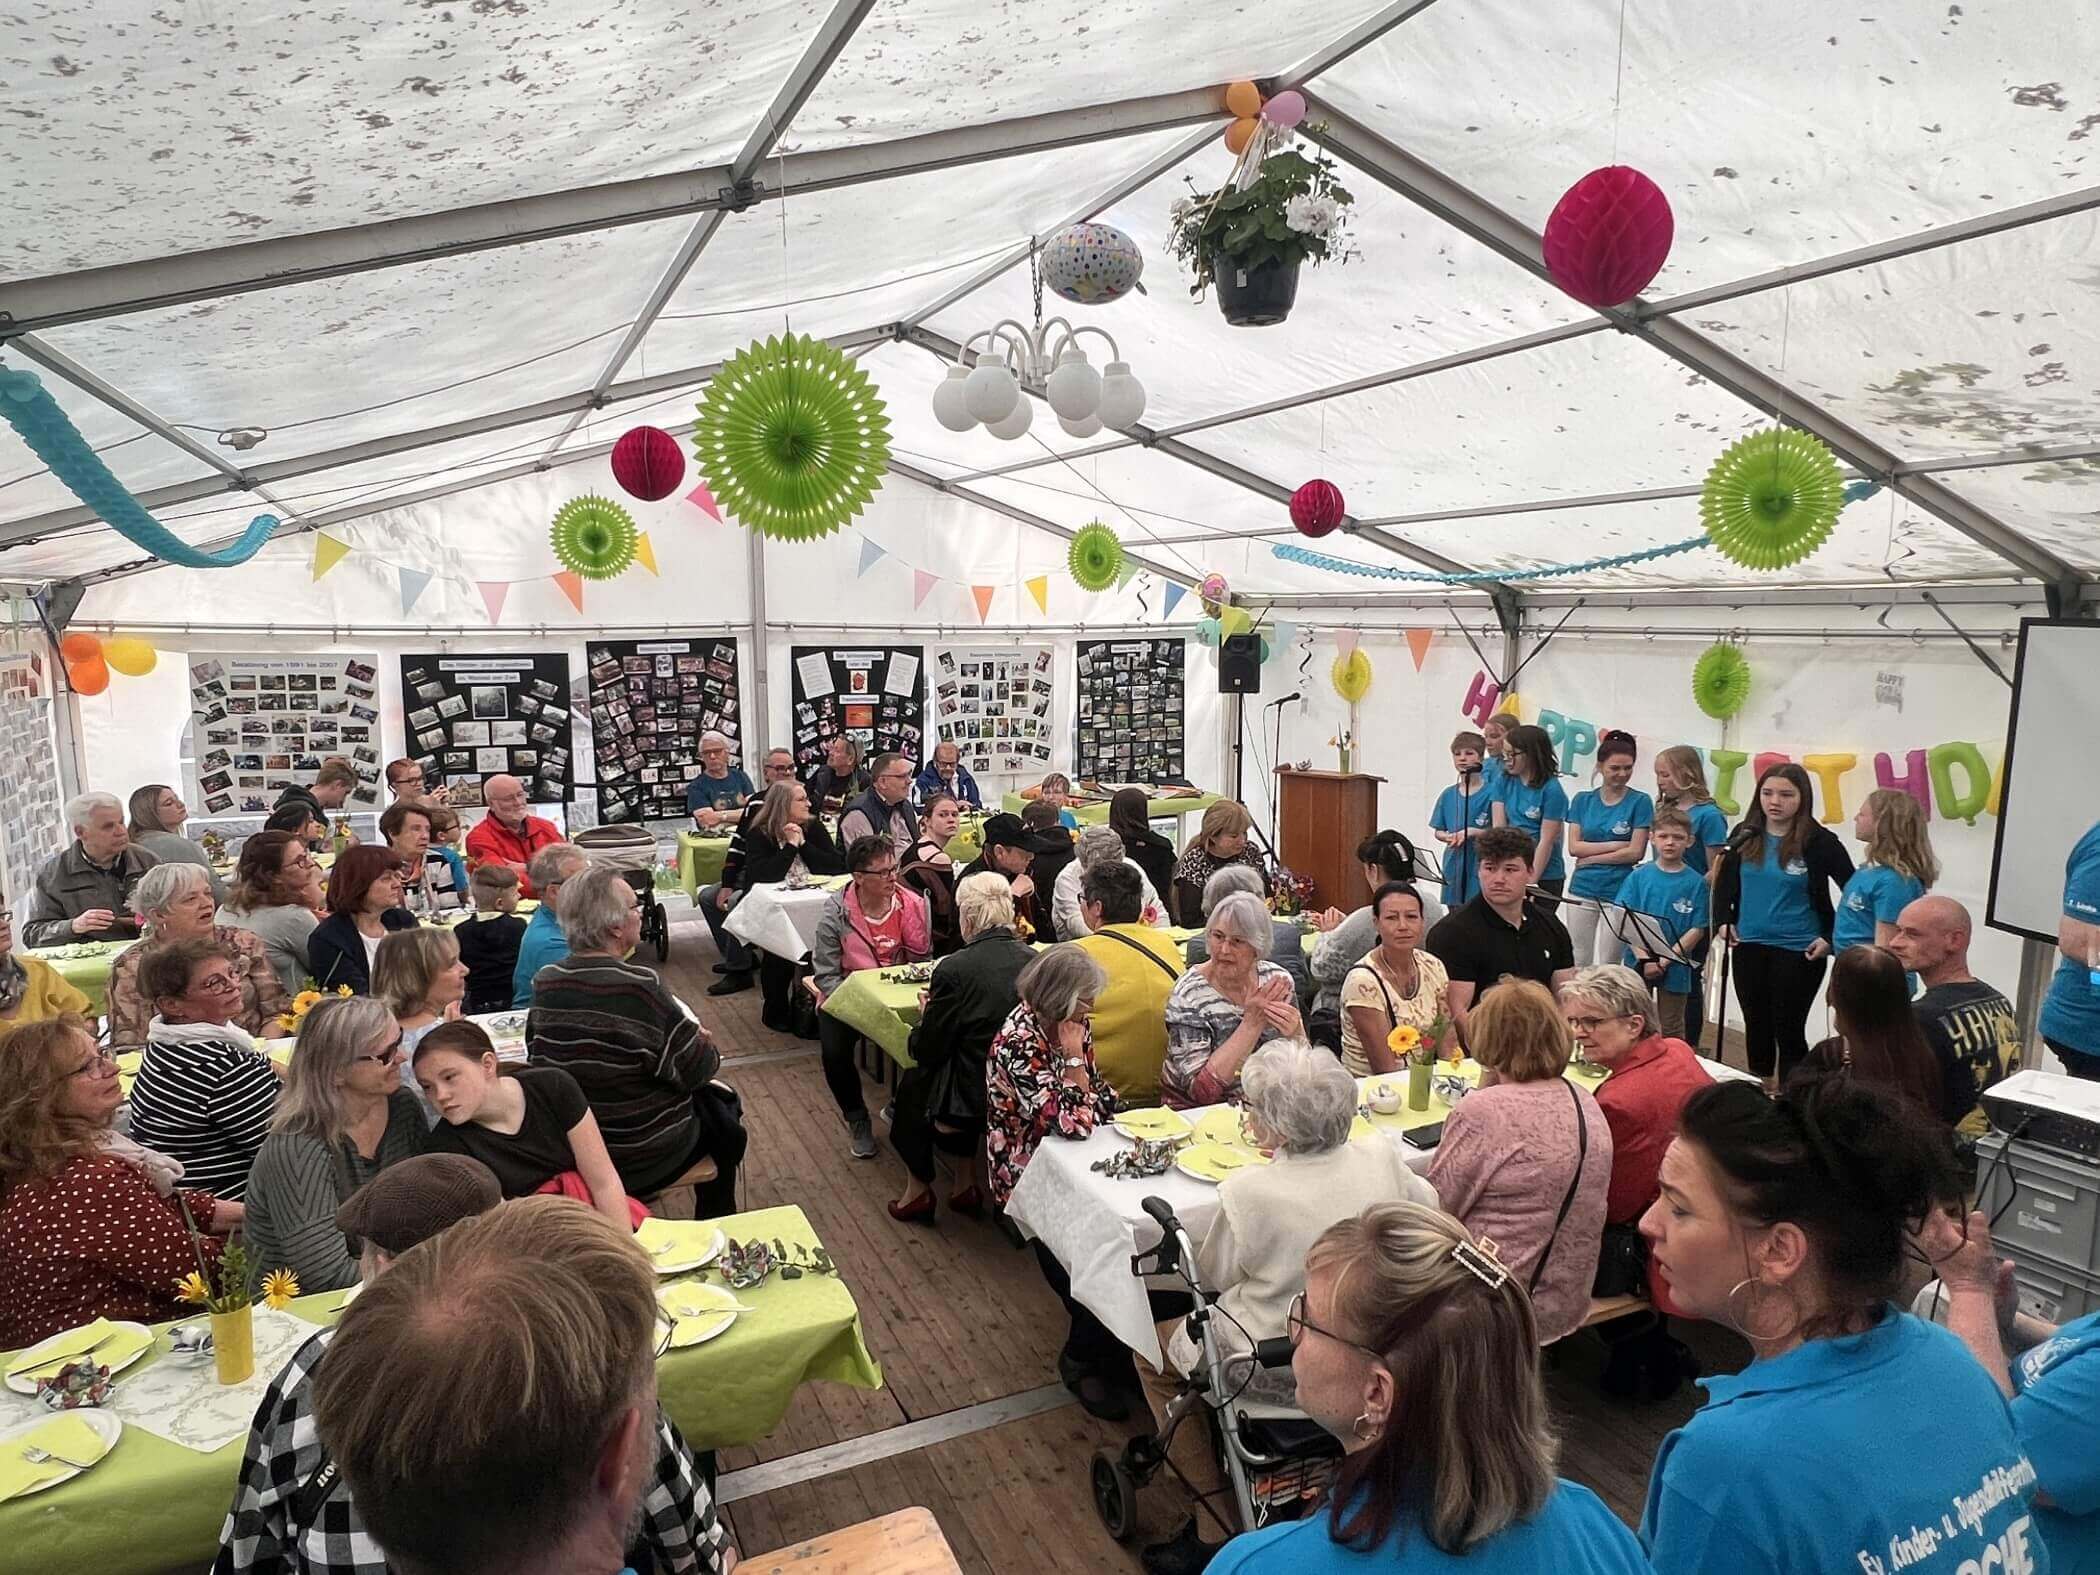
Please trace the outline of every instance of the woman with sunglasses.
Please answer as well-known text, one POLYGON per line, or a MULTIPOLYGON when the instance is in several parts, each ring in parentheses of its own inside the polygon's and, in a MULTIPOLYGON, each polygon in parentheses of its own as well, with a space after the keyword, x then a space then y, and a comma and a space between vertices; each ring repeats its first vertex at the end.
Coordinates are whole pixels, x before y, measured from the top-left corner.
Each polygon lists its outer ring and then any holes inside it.
POLYGON ((350 1241, 335 1224, 336 1211, 347 1197, 387 1166, 426 1150, 429 1129, 415 1095, 402 1086, 402 1031, 387 1006, 369 996, 322 1001, 304 1018, 273 1129, 255 1160, 248 1193, 246 1234, 251 1260, 260 1271, 291 1268, 306 1293, 356 1284, 361 1244, 350 1241))
POLYGON ((1538 1368, 1537 1333, 1529 1298, 1492 1249, 1447 1215, 1417 1203, 1378 1204, 1325 1230, 1306 1259, 1306 1287, 1287 1316, 1299 1407, 1341 1440, 1345 1455, 1325 1512, 1241 1536, 1209 1563, 1211 1575, 1336 1575, 1346 1571, 1408 1572, 1464 1568, 1482 1575, 1550 1570, 1559 1575, 1645 1575, 1648 1566, 1634 1537, 1593 1492, 1557 1476, 1558 1444, 1538 1368))
POLYGON ((156 1012, 147 1025, 144 1055, 131 1092, 131 1132, 138 1141, 180 1161, 191 1184, 232 1200, 243 1198, 252 1163, 271 1127, 281 1079, 259 1044, 234 1019, 242 1007, 242 961, 212 939, 190 939, 151 945, 139 967, 139 987, 156 1012))
POLYGON ((174 1286, 198 1265, 180 1208, 185 1204, 202 1232, 205 1261, 217 1261, 221 1236, 242 1222, 243 1206, 201 1190, 177 1189, 183 1166, 117 1132, 112 1122, 124 1096, 113 1057, 98 1045, 86 1019, 69 1013, 23 1025, 0 1037, 0 1287, 0 1348, 19 1348, 101 1317, 157 1322, 181 1315, 174 1286))

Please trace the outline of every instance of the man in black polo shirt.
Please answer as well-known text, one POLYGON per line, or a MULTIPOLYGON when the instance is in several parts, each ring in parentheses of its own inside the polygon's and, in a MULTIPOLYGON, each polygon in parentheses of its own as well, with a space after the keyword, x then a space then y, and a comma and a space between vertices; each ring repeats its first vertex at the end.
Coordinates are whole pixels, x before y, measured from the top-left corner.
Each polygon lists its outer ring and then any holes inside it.
POLYGON ((1448 1010, 1464 1037, 1473 1004, 1506 975, 1533 980, 1556 992, 1574 974, 1571 936, 1546 905, 1526 901, 1535 844, 1529 833, 1511 826, 1482 830, 1475 842, 1481 895, 1439 920, 1426 939, 1426 948, 1444 964, 1449 975, 1448 1010))

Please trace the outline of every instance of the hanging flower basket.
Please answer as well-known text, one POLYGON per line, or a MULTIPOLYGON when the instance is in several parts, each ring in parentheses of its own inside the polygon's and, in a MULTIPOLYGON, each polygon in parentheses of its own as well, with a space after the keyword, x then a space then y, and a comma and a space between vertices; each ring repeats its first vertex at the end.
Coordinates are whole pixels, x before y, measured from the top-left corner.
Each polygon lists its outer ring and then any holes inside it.
POLYGON ((1284 321, 1294 303, 1299 271, 1306 263, 1341 262, 1355 255, 1347 234, 1352 195, 1338 180, 1338 165, 1329 156, 1277 141, 1284 134, 1265 132, 1247 146, 1229 181, 1214 191, 1195 190, 1172 205, 1169 250, 1192 274, 1191 294, 1199 299, 1215 283, 1222 312, 1234 326, 1266 326, 1284 321))
POLYGON ((1225 259, 1213 257, 1212 268, 1218 303, 1227 322, 1234 326, 1250 327, 1273 326, 1286 320, 1295 302, 1301 265, 1295 261, 1284 263, 1273 258, 1246 270, 1225 259))

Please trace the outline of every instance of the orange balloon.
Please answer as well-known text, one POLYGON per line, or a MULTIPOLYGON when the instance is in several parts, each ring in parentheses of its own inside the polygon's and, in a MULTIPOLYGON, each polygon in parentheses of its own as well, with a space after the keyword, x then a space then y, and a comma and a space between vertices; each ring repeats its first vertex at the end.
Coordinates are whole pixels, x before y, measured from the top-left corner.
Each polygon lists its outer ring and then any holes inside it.
POLYGON ((1235 155, 1242 153, 1252 140, 1259 126, 1258 120, 1253 118, 1243 118, 1234 121, 1228 128, 1224 136, 1224 141, 1228 151, 1235 155))
POLYGON ((100 637, 91 633, 82 632, 65 635, 60 642, 60 652, 66 663, 84 662, 91 659, 98 660, 102 657, 102 643, 100 637))
POLYGON ((1253 82, 1244 80, 1232 83, 1228 88, 1225 97, 1226 108, 1237 118, 1250 119, 1259 115, 1262 99, 1259 90, 1253 82))
POLYGON ((98 653, 82 660, 68 663, 67 670, 69 681, 75 692, 84 696, 98 695, 109 687, 110 673, 106 663, 98 653))

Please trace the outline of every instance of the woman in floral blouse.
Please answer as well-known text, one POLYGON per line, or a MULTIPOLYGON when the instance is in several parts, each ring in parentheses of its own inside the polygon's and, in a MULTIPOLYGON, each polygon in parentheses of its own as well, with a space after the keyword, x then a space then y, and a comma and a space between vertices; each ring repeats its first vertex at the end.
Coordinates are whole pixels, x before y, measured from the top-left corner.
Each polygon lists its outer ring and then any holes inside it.
MULTIPOLYGON (((116 1133, 110 1123, 123 1096, 113 1058, 98 1045, 85 1019, 69 1015, 22 1026, 0 1038, 0 1287, 0 1349, 25 1346, 101 1317, 155 1322, 181 1315, 175 1286, 198 1265, 174 1192, 183 1170, 177 1162, 116 1133)), ((242 1221, 243 1206, 187 1189, 180 1195, 203 1230, 206 1259, 216 1261, 221 1235, 242 1221)))
POLYGON ((115 957, 108 990, 111 1045, 122 1050, 143 1047, 155 1007, 139 988, 139 971, 145 954, 154 944, 191 939, 214 940, 234 954, 241 991, 240 1005, 229 1017, 252 1037, 264 1037, 273 1032, 275 1019, 288 1008, 288 998, 260 937, 243 928, 215 923, 216 904, 205 871, 194 864, 177 863, 156 865, 139 880, 131 900, 143 926, 143 940, 115 957))
MULTIPOLYGON (((1050 1136, 1081 1142, 1114 1114, 1114 1091, 1097 1075, 1090 1024, 1094 1000, 1107 981, 1104 971, 1077 943, 1069 943, 1050 947, 1020 972, 1015 984, 1020 999, 991 1043, 987 1064, 986 1149, 989 1181, 995 1202, 1004 1209, 1035 1149, 1050 1136)), ((1091 1414, 1117 1421, 1128 1415, 1121 1393, 1131 1372, 1127 1350, 1095 1316, 1072 1297, 1069 1275, 1039 1240, 1035 1249, 1044 1277, 1067 1310, 1072 1325, 1059 1360, 1060 1375, 1091 1414)))

